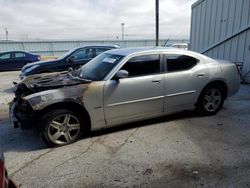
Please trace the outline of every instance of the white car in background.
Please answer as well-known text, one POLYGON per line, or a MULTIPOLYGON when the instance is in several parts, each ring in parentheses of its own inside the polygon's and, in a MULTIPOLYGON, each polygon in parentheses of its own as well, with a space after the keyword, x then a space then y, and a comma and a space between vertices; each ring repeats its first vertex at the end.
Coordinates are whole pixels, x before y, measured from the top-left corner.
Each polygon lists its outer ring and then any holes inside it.
POLYGON ((188 44, 186 43, 176 43, 172 44, 165 44, 165 47, 171 47, 185 50, 188 50, 188 44))

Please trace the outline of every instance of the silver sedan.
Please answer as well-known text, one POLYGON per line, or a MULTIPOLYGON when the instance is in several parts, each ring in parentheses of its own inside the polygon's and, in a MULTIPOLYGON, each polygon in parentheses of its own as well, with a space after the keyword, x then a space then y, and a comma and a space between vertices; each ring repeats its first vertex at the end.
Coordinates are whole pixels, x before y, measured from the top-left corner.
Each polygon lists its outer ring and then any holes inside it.
POLYGON ((179 111, 195 108, 201 115, 212 115, 217 113, 223 105, 225 99, 233 95, 238 91, 240 84, 240 78, 235 64, 225 61, 215 60, 200 54, 186 50, 159 48, 128 48, 108 51, 99 55, 88 63, 78 70, 60 73, 41 74, 28 77, 18 84, 15 98, 11 104, 10 109, 10 114, 14 127, 28 128, 34 126, 38 127, 45 142, 51 146, 65 145, 74 142, 84 134, 91 130, 96 130, 115 126, 126 123, 162 116, 179 111))

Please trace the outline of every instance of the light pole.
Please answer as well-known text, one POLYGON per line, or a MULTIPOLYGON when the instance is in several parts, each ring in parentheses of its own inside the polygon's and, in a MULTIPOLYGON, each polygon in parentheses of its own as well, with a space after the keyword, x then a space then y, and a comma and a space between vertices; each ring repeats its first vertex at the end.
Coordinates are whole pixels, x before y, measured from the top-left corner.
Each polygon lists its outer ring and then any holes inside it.
POLYGON ((5 28, 6 39, 8 42, 8 30, 9 29, 5 28))
POLYGON ((122 29, 122 40, 124 40, 124 27, 125 23, 121 23, 122 29))
POLYGON ((155 11, 156 25, 156 46, 160 45, 159 44, 159 0, 155 0, 155 11))

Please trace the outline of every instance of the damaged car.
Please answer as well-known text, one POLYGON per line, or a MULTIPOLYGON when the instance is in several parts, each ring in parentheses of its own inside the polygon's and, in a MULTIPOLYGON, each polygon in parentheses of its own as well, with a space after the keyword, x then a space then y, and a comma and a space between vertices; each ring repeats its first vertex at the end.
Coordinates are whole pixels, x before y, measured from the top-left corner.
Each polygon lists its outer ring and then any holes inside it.
POLYGON ((105 52, 96 57, 79 69, 66 72, 41 74, 30 76, 26 78, 17 85, 14 99, 10 104, 10 114, 14 127, 29 128, 34 127, 38 128, 45 143, 51 146, 59 146, 69 144, 74 142, 90 131, 103 129, 123 124, 157 117, 188 109, 196 109, 200 114, 207 115, 212 115, 217 113, 223 105, 225 99, 233 95, 238 91, 240 84, 239 75, 235 64, 225 61, 212 59, 206 56, 191 51, 176 49, 170 49, 154 47, 138 48, 117 49, 105 52))

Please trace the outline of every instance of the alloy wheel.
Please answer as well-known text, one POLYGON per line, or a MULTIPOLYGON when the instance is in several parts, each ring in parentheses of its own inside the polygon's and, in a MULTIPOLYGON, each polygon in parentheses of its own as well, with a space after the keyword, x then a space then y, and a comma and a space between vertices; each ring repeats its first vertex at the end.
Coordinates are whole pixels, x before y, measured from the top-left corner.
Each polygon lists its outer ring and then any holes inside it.
POLYGON ((214 112, 219 108, 222 101, 222 94, 220 90, 216 88, 212 88, 208 90, 205 95, 203 101, 203 105, 206 111, 210 112, 214 112))
POLYGON ((80 133, 80 123, 79 121, 74 115, 70 114, 64 114, 56 117, 51 121, 48 127, 48 136, 51 141, 56 144, 60 145, 67 144, 73 141, 77 138, 80 133))

